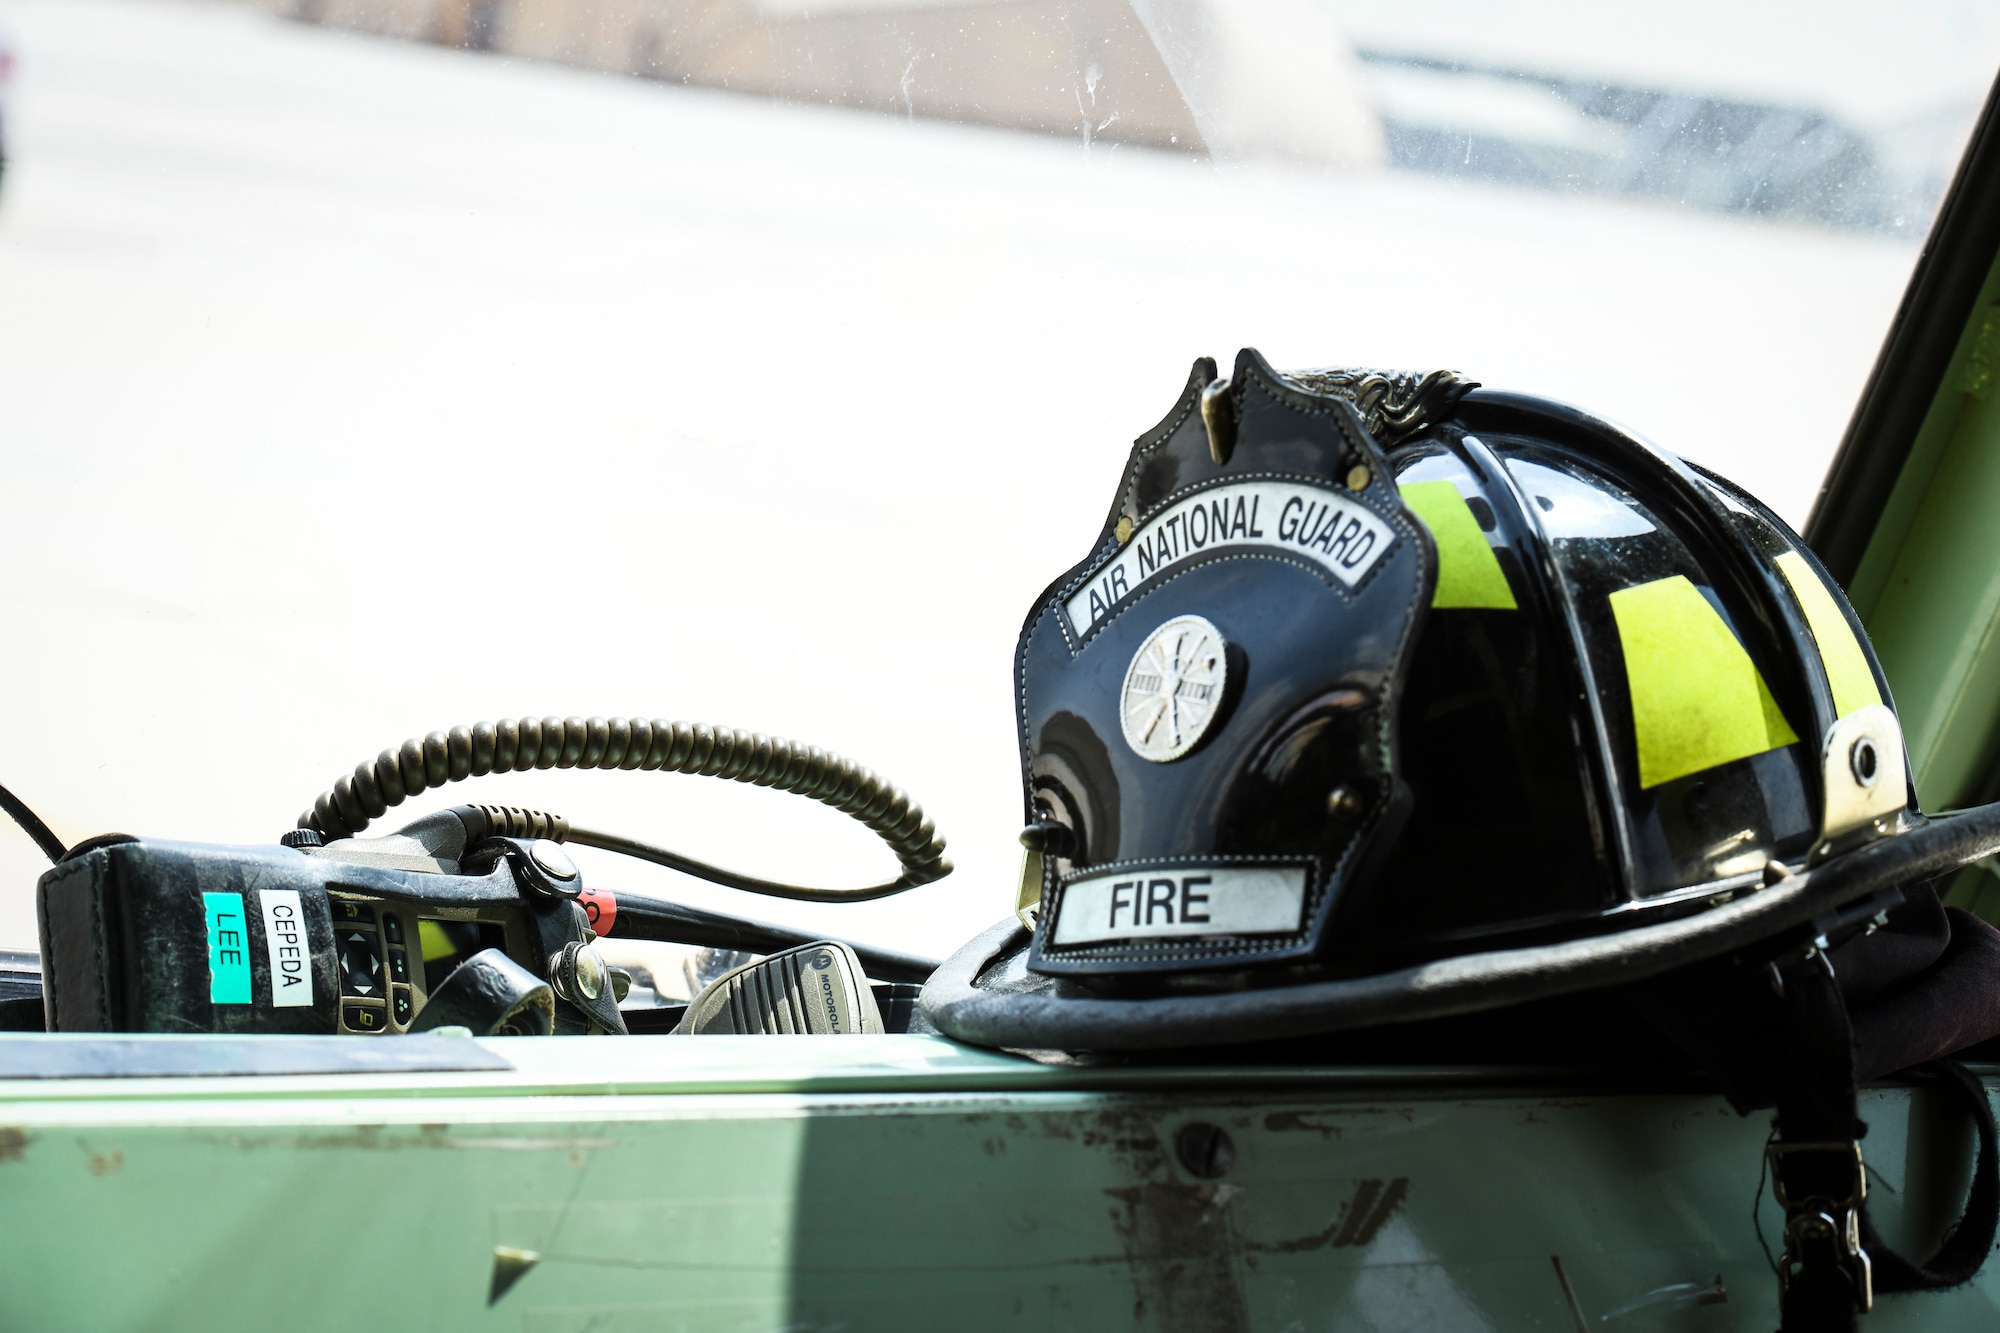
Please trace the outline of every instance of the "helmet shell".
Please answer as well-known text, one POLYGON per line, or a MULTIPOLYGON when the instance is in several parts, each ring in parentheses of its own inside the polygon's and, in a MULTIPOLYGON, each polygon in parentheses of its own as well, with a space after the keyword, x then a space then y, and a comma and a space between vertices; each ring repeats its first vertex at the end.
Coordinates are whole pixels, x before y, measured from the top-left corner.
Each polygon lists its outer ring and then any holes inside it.
POLYGON ((1889 687, 1845 596, 1783 520, 1729 483, 1672 459, 1616 425, 1550 401, 1477 389, 1390 455, 1406 494, 1425 483, 1449 484, 1478 528, 1511 597, 1446 596, 1459 550, 1446 544, 1440 588, 1416 648, 1400 718, 1402 772, 1415 794, 1410 822, 1379 876, 1347 902, 1329 954, 1432 956, 1476 940, 1555 938, 1672 917, 1761 882, 1768 864, 1802 862, 1820 834, 1821 741, 1838 714, 1825 660, 1792 578, 1806 576, 1840 614, 1849 648, 1866 664, 1869 702, 1887 703, 1889 687), (1645 699, 1662 674, 1718 689, 1729 683, 1769 691, 1762 736, 1702 736, 1718 724, 1680 695, 1645 699), (1658 635, 1706 611, 1714 620, 1704 641, 1658 635), (1629 589, 1651 600, 1634 609, 1629 589))
POLYGON ((1016 650, 1022 774, 1030 844, 1023 898, 1041 897, 1031 934, 1008 922, 967 945, 927 986, 923 1009, 950 1036, 1009 1047, 1137 1048, 1284 1035, 1479 1009, 1642 977, 1861 911, 1915 879, 1962 862, 1986 833, 1918 813, 1886 681, 1848 602, 1794 531, 1749 495, 1609 422, 1547 399, 1484 390, 1458 377, 1335 370, 1282 373, 1246 349, 1226 381, 1200 361, 1174 411, 1137 442, 1096 546, 1037 601, 1016 650), (1131 562, 1192 501, 1255 483, 1335 496, 1383 535, 1360 578, 1344 582, 1285 546, 1286 526, 1183 550, 1148 573, 1131 562), (1187 746, 1140 754, 1127 729, 1138 657, 1170 621, 1207 624, 1226 647, 1220 701, 1187 746), (1283 923, 1221 924, 1213 906, 1224 888, 1286 904, 1283 923))

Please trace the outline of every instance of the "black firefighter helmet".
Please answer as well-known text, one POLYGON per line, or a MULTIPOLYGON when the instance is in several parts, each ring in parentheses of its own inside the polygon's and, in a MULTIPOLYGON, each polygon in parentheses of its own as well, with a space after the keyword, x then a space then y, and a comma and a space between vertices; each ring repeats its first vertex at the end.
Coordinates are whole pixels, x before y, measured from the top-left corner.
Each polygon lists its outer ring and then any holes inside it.
MULTIPOLYGON (((1035 603, 1019 639, 1015 678, 1027 846, 1017 915, 961 949, 925 987, 923 1011, 948 1036, 1004 1048, 1105 1052, 1220 1046, 1453 1016, 1610 987, 1635 1000, 1715 1072, 1740 1108, 1777 1103, 1786 1141, 1853 1143, 1853 1082, 1948 1054, 2000 1032, 2000 932, 1938 905, 1930 881, 2000 846, 2000 807, 1929 819, 1918 810, 1890 692, 1858 619, 1804 542, 1752 496, 1600 419, 1542 398, 1484 390, 1457 376, 1334 370, 1280 373, 1246 349, 1226 380, 1203 358, 1171 413, 1135 444, 1098 542, 1035 603)), ((1862 1241, 1834 1238, 1835 1259, 1794 1284, 1786 1301, 1865 1307, 1869 1282, 1862 1241)), ((1889 1287, 1935 1285, 1956 1273, 1910 1265, 1889 1287)), ((1858 1181, 1858 1152, 1835 1160, 1828 1179, 1858 1181)), ((1993 1233, 1991 1200, 1965 1241, 1993 1233)), ((1816 1169, 1801 1152, 1778 1175, 1816 1169)))

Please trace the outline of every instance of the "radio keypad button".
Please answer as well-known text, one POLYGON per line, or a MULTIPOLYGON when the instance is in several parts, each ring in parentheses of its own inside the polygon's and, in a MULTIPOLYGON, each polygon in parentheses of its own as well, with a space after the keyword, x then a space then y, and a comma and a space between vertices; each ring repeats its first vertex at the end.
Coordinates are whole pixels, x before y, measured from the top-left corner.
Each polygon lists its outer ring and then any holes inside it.
POLYGON ((385 987, 376 931, 349 927, 336 930, 336 943, 341 994, 349 996, 377 999, 384 997, 385 987))

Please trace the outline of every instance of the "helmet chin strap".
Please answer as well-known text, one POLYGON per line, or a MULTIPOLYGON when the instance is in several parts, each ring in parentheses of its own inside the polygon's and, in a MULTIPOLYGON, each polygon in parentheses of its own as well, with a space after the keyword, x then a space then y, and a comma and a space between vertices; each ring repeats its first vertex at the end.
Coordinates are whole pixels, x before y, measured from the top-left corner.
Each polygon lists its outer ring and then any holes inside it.
POLYGON ((1776 1138, 1766 1149, 1775 1197, 1785 1211, 1784 1248, 1778 1264, 1782 1333, 1815 1333, 1857 1329, 1858 1316, 1872 1307, 1874 1288, 1871 1259, 1860 1238, 1867 1178, 1860 1143, 1868 1128, 1858 1117, 1851 1023, 1825 949, 1814 945, 1776 970, 1782 1005, 1776 1055, 1778 1059, 1776 1138))
POLYGON ((1973 1121, 1977 1132, 1978 1151, 1965 1211, 1929 1261, 1919 1266, 1890 1250, 1877 1234, 1864 1208, 1861 1219, 1862 1243, 1872 1257, 1876 1289, 1885 1292, 1940 1290, 1961 1285, 1974 1278, 1994 1246, 1997 1226, 2000 1222, 2000 1146, 1996 1146, 1995 1118, 1983 1084, 1961 1062, 1945 1058, 1906 1072, 1957 1094, 1973 1121))
POLYGON ((1917 1075, 1960 1093, 1974 1121, 1980 1146, 1965 1211, 1931 1260, 1918 1265, 1893 1252, 1874 1229, 1866 1210, 1866 1174, 1860 1141, 1868 1129, 1858 1116, 1854 1036, 1849 1014, 1826 949, 1818 943, 1777 968, 1782 1016, 1777 1030, 1776 1137, 1766 1150, 1775 1196, 1785 1211, 1784 1249, 1778 1265, 1782 1333, 1854 1333, 1877 1293, 1944 1289, 1969 1281, 1992 1248, 2000 1215, 2000 1151, 1996 1151, 1995 1120, 1981 1083, 1956 1061, 1944 1060, 1920 1067, 1917 1075))

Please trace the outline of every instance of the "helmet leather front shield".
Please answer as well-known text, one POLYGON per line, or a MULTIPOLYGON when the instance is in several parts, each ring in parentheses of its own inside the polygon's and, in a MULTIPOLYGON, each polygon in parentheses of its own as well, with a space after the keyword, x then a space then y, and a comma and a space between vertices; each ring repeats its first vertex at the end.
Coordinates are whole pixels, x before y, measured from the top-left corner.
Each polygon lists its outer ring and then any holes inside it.
POLYGON ((1243 351, 1230 381, 1217 385, 1213 361, 1199 361, 1174 412, 1136 443, 1097 548, 1046 593, 1026 624, 1017 652, 1022 757, 1030 824, 1057 825, 1042 864, 1041 905, 1028 968, 1051 975, 1187 974, 1314 957, 1341 892, 1392 842, 1407 812, 1410 793, 1397 774, 1399 694, 1437 575, 1433 539, 1399 499, 1393 470, 1351 404, 1285 383, 1254 351, 1243 351))

